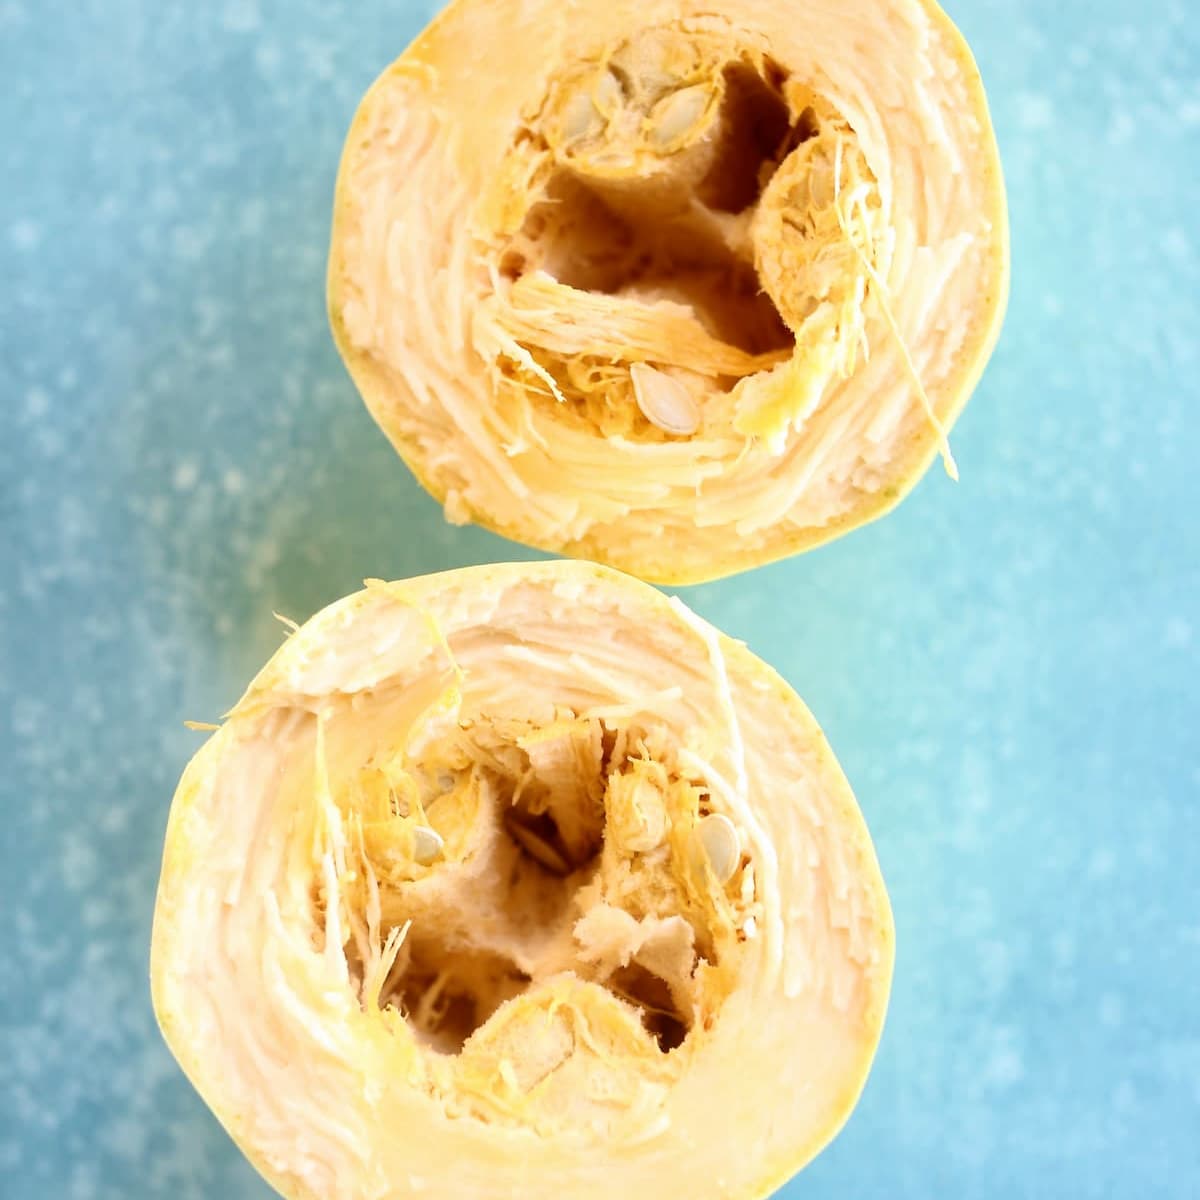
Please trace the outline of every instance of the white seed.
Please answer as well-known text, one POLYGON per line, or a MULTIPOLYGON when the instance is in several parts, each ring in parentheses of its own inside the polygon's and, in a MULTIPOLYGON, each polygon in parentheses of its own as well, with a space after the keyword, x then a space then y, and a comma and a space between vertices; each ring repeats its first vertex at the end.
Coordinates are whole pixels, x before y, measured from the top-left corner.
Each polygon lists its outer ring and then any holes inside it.
POLYGON ((430 865, 441 855, 444 848, 444 839, 434 830, 426 826, 417 825, 413 830, 413 858, 418 864, 426 866, 430 865))
POLYGON ((602 126, 602 119, 590 95, 585 92, 576 92, 566 104, 563 114, 562 133, 564 141, 569 143, 594 135, 599 132, 602 126))
POLYGON ((641 853, 648 853, 664 842, 669 824, 661 790, 648 779, 642 779, 635 784, 632 797, 632 836, 627 838, 627 845, 630 850, 641 853))
POLYGON ((686 386, 678 380, 644 363, 633 363, 630 367, 630 375, 638 407, 651 424, 667 433, 683 436, 695 433, 700 424, 700 410, 686 386))
POLYGON ((649 140, 657 147, 662 148, 676 141, 694 127, 704 114, 711 93, 708 87, 701 84, 681 89, 666 96, 655 105, 648 118, 650 126, 648 134, 649 140))
POLYGON ((605 70, 599 77, 595 89, 595 103, 602 113, 611 116, 621 105, 624 95, 624 88, 618 77, 610 70, 605 70))
POLYGON ((547 870, 556 875, 565 876, 571 873, 573 867, 558 849, 516 818, 507 822, 508 831, 515 842, 538 863, 547 870))
POLYGON ((740 841, 735 827, 728 817, 719 813, 711 813, 699 821, 693 833, 697 847, 705 856, 715 878, 722 884, 727 883, 735 873, 741 857, 740 841))

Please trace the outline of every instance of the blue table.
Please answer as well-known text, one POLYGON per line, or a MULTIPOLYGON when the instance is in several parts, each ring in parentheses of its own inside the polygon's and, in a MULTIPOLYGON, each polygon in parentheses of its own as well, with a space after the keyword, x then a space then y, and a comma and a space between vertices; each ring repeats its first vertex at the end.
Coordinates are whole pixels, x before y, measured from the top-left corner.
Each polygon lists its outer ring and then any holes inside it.
MULTIPOLYGON (((1015 251, 1011 313, 994 361, 953 438, 963 480, 955 487, 936 468, 895 516, 816 553, 686 594, 699 611, 773 661, 813 706, 858 791, 890 885, 900 940, 892 1010, 874 1076, 844 1134, 785 1194, 800 1198, 1194 1197, 1200 1194, 1200 543, 1196 473, 1200 450, 1200 25, 1188 0, 956 0, 951 9, 972 42, 989 88, 1007 170, 1015 251)), ((452 529, 400 465, 360 404, 327 335, 322 292, 331 192, 342 136, 361 92, 431 14, 431 4, 234 0, 192 5, 136 0, 0 3, 0 865, 0 1194, 7 1200, 263 1197, 268 1194, 179 1073, 156 1032, 147 995, 147 946, 163 829, 175 779, 200 739, 180 722, 217 717, 281 639, 272 608, 301 619, 370 575, 393 577, 529 553, 479 531, 452 529)))

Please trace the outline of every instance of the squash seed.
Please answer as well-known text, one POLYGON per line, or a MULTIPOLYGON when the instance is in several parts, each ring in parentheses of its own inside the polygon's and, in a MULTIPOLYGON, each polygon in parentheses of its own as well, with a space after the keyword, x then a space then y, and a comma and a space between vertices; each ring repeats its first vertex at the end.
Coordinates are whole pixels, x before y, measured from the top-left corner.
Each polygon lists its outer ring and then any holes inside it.
POLYGON ((649 126, 648 138, 653 145, 661 149, 678 140, 691 130, 701 119, 708 105, 710 90, 707 86, 700 84, 678 90, 660 100, 651 111, 648 118, 649 126))
POLYGON ((560 850, 517 817, 510 817, 506 823, 506 827, 513 840, 540 865, 553 874, 561 876, 569 875, 573 869, 571 864, 560 850))
POLYGON ((565 105, 562 121, 562 135, 565 142, 569 143, 595 136, 603 127, 603 119, 591 96, 585 92, 576 92, 565 105))
POLYGON ((722 884, 728 883, 735 873, 741 857, 740 842, 736 828, 727 816, 719 813, 710 813, 699 821, 693 833, 697 848, 703 853, 717 881, 722 884))
POLYGON ((700 424, 700 412, 698 406, 688 390, 680 381, 644 363, 633 363, 630 367, 630 375, 638 407, 649 422, 657 428, 670 434, 684 436, 695 433, 700 424))
POLYGON ((600 75, 595 88, 594 103, 603 114, 610 117, 621 107, 625 92, 624 86, 616 74, 610 70, 606 70, 600 75))
POLYGON ((413 830, 413 859, 419 864, 425 866, 431 865, 442 853, 444 846, 444 839, 433 829, 419 824, 413 830))

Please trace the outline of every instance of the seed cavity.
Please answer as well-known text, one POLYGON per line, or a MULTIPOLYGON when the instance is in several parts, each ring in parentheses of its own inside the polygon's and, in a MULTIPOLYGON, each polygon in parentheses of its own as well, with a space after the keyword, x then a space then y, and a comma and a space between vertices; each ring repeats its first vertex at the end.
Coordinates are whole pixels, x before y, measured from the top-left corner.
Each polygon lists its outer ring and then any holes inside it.
MULTIPOLYGON (((887 306, 887 281, 896 243, 882 194, 860 139, 834 101, 755 50, 734 48, 698 29, 650 28, 555 77, 521 141, 520 178, 529 187, 525 218, 508 208, 496 251, 501 274, 517 286, 496 296, 495 319, 507 341, 502 374, 541 416, 593 428, 604 436, 650 441, 728 430, 776 455, 869 355, 868 310, 877 303, 896 341, 901 333, 887 306), (559 289, 542 297, 547 279, 559 289)), ((944 433, 902 343, 903 364, 940 436, 944 433)))
POLYGON ((602 716, 549 705, 533 720, 475 712, 453 718, 433 736, 373 758, 331 788, 321 755, 319 786, 333 801, 312 845, 314 949, 324 925, 324 955, 341 954, 365 1014, 403 1022, 430 1072, 451 1071, 471 1084, 465 1091, 483 1119, 518 1125, 554 1119, 561 1091, 534 1093, 534 1085, 573 1057, 573 1078, 614 1080, 620 1090, 597 1092, 601 1103, 628 1102, 625 1084, 605 1072, 630 1058, 637 1087, 647 1068, 669 1079, 676 1068, 666 1060, 696 1030, 708 1028, 732 986, 756 905, 739 903, 753 870, 727 817, 711 816, 712 790, 701 772, 682 761, 674 732, 660 717, 642 718, 641 703, 605 705, 602 716), (612 1023, 639 1019, 649 1040, 632 1041, 612 1023))
POLYGON ((719 813, 711 813, 700 820, 696 826, 693 835, 695 848, 703 856, 717 881, 723 885, 734 877, 741 857, 740 841, 736 828, 728 817, 719 813))
POLYGON ((637 404, 642 413, 651 424, 666 433, 678 436, 686 436, 696 433, 700 423, 700 411, 696 402, 686 387, 678 380, 644 363, 633 363, 630 367, 630 376, 637 404))

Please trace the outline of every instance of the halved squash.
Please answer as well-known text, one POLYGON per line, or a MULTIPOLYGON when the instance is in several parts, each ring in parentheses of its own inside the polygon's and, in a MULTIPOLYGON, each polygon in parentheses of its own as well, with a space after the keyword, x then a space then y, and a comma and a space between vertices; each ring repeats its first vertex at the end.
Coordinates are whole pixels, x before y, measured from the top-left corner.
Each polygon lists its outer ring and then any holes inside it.
POLYGON ((946 434, 978 379, 998 333, 1008 287, 1007 225, 1000 166, 980 79, 966 44, 933 0, 573 0, 456 0, 378 80, 362 102, 347 139, 337 186, 328 285, 334 338, 373 416, 452 522, 474 521, 527 544, 611 564, 653 581, 682 583, 714 578, 807 548, 882 514, 909 490, 939 450, 954 474, 946 434))
POLYGON ((290 637, 184 772, 170 816, 153 933, 152 984, 157 1019, 184 1070, 255 1166, 288 1198, 361 1200, 420 1195, 472 1198, 761 1197, 801 1167, 833 1136, 856 1102, 881 1032, 893 963, 893 925, 864 820, 820 731, 792 689, 747 650, 643 583, 588 563, 478 567, 399 583, 378 583, 325 609, 290 637))

